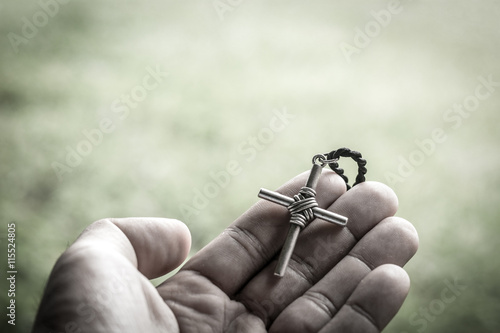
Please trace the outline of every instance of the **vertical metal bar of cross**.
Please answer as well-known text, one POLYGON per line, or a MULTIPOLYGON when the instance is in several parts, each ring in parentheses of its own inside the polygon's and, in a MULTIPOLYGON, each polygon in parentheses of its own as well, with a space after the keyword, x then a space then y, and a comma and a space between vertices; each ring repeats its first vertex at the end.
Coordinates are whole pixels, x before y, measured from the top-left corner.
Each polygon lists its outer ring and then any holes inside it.
MULTIPOLYGON (((275 268, 274 275, 281 277, 283 277, 296 244, 301 228, 298 224, 291 223, 289 228, 288 233, 280 254, 277 264, 275 268)), ((305 186, 311 188, 315 190, 318 183, 319 178, 321 174, 323 166, 314 163, 311 170, 310 174, 305 186)))

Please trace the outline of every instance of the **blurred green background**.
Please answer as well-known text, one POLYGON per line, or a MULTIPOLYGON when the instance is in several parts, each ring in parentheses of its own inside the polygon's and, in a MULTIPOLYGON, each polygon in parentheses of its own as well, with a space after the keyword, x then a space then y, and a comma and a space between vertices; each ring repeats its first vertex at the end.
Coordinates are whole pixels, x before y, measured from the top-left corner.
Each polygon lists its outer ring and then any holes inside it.
MULTIPOLYGON (((368 179, 387 183, 395 189, 400 201, 399 215, 413 222, 420 234, 420 250, 406 267, 413 282, 408 299, 385 332, 500 332, 500 295, 498 258, 500 157, 498 153, 500 86, 492 84, 487 91, 478 77, 500 82, 500 3, 496 1, 403 1, 395 7, 384 1, 186 1, 154 1, 58 2, 48 1, 3 2, 0 6, 0 139, 1 253, 7 253, 7 223, 17 222, 17 326, 6 325, 6 255, 2 255, 1 286, 2 332, 28 332, 53 262, 89 223, 103 217, 150 216, 174 217, 185 221, 193 235, 193 253, 200 249, 257 200, 256 195, 260 187, 274 188, 309 167, 311 155, 344 146, 361 151, 368 161, 368 179), (242 170, 195 214, 183 214, 179 207, 191 206, 196 193, 212 180, 210 174, 224 170, 231 159, 238 162, 242 170), (169 72, 154 89, 147 91, 140 88, 148 69, 169 72), (85 134, 99 127, 104 118, 113 123, 111 130, 89 146, 85 134), (88 154, 57 175, 53 163, 67 164, 68 151, 79 149, 88 154), (293 115, 281 132, 266 130, 277 111, 293 115), (120 98, 135 93, 135 103, 125 115, 120 98), (455 112, 452 107, 466 103, 472 111, 455 112), (431 143, 435 129, 442 133, 431 143), (473 97, 478 88, 483 99, 473 97)), ((353 180, 353 165, 347 166, 347 172, 353 180)))

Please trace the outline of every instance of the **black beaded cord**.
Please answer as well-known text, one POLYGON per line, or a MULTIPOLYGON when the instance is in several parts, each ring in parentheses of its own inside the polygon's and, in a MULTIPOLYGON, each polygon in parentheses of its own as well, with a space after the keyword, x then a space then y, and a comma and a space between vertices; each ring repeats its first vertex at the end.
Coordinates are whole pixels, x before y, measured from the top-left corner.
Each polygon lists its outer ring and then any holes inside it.
POLYGON ((344 175, 344 170, 341 168, 339 168, 338 159, 341 157, 350 157, 357 163, 358 167, 358 172, 355 183, 352 185, 353 187, 365 181, 365 175, 367 172, 366 166, 367 162, 364 158, 363 160, 361 153, 344 147, 334 150, 329 153, 325 154, 328 160, 338 160, 328 164, 331 169, 340 176, 345 182, 347 186, 348 191, 351 187, 348 183, 348 177, 344 175))

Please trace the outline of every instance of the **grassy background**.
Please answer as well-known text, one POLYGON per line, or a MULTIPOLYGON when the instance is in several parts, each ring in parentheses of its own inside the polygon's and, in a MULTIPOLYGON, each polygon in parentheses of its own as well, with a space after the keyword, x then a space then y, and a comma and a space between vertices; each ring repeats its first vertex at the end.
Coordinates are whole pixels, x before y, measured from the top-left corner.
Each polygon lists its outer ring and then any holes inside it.
MULTIPOLYGON (((400 182, 391 184, 400 199, 399 215, 413 222, 420 233, 421 249, 407 267, 413 283, 407 302, 385 332, 498 332, 500 328, 498 237, 499 176, 498 131, 500 91, 496 90, 455 128, 443 118, 447 110, 474 93, 480 75, 500 82, 500 4, 494 1, 404 1, 390 23, 348 62, 339 45, 352 44, 358 26, 362 30, 373 18, 370 13, 388 8, 386 1, 274 1, 242 1, 220 15, 211 1, 108 1, 99 4, 74 0, 62 6, 34 36, 14 49, 8 38, 9 32, 22 36, 23 17, 30 21, 42 10, 38 2, 11 2, 0 5, 0 236, 2 253, 6 253, 7 223, 17 222, 17 326, 7 328, 3 305, 1 326, 9 332, 28 332, 50 269, 59 255, 90 222, 104 217, 141 216, 175 217, 186 221, 193 235, 193 252, 199 250, 255 201, 259 187, 273 188, 308 168, 311 155, 345 146, 361 151, 368 161, 369 179, 388 183, 387 173, 398 174, 400 159, 418 155, 415 140, 429 139, 433 130, 441 127, 447 138, 400 182), (237 160, 243 170, 197 215, 184 217, 178 206, 191 203, 196 191, 212 180, 209 173, 223 170, 229 160, 237 160), (64 164, 68 147, 75 149, 85 138, 81 131, 96 129, 103 118, 110 118, 116 127, 81 162, 59 180, 51 165, 56 161, 64 164), (147 69, 158 66, 170 75, 122 120, 112 110, 112 102, 141 83, 147 69), (268 126, 276 110, 285 110, 296 117, 251 159, 237 149, 268 126), (441 293, 454 278, 468 288, 441 309, 441 293), (425 318, 418 312, 428 307, 437 315, 425 318)), ((0 304, 7 304, 5 278, 1 278, 0 304)), ((6 271, 3 257, 0 277, 6 271)))

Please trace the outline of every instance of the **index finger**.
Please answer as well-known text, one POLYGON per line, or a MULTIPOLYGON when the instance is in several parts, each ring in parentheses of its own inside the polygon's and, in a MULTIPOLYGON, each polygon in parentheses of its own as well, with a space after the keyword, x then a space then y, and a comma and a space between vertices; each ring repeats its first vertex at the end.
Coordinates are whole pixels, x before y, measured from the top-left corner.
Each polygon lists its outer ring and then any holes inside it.
MULTIPOLYGON (((287 208, 262 200, 247 211, 214 240, 189 260, 182 269, 196 271, 210 280, 230 297, 236 293, 255 275, 265 267, 274 258, 281 248, 286 236, 289 225, 289 214, 287 208)), ((317 194, 317 200, 319 207, 324 208, 328 207, 345 192, 346 188, 344 181, 334 172, 325 170, 320 177, 316 190, 317 194)), ((280 193, 289 196, 297 194, 301 187, 305 185, 309 172, 306 172, 294 178, 278 189, 280 193)))

